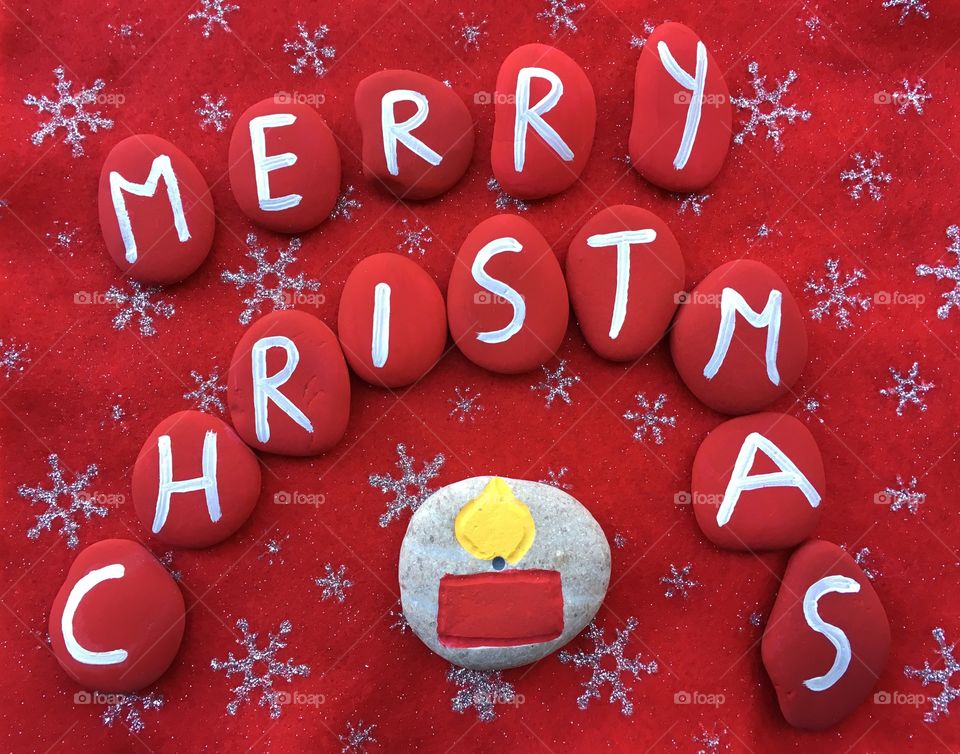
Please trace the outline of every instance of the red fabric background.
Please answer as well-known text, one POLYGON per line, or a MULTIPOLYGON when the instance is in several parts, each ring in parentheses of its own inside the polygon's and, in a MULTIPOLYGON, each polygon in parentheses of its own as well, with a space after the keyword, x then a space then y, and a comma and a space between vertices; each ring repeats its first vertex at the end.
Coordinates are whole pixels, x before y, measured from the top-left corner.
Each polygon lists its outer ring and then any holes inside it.
MULTIPOLYGON (((3 278, 0 336, 31 344, 29 370, 1 387, 3 650, 0 747, 12 750, 339 750, 347 722, 376 724, 377 751, 697 751, 693 736, 716 725, 733 751, 932 751, 960 746, 956 717, 925 726, 921 708, 867 704, 838 728, 813 735, 791 729, 781 719, 748 615, 771 609, 787 553, 758 558, 718 551, 700 536, 691 510, 672 504, 675 491, 688 489, 691 460, 702 437, 721 420, 684 391, 663 345, 635 366, 607 364, 588 351, 573 322, 560 354, 583 381, 572 388, 573 404, 548 407, 529 387, 540 376, 501 377, 481 371, 453 352, 413 390, 397 395, 354 382, 351 427, 335 452, 313 460, 265 457, 264 494, 251 520, 231 541, 209 550, 174 554, 189 608, 182 653, 156 687, 168 701, 161 711, 143 713, 146 730, 133 738, 121 725, 103 727, 99 707, 73 704, 75 689, 44 643, 48 610, 75 553, 51 532, 27 541, 34 511, 15 489, 45 480, 51 450, 75 473, 98 462, 97 491, 128 496, 126 503, 80 528, 81 547, 106 537, 148 538, 129 503, 130 468, 142 441, 162 418, 184 407, 190 370, 225 369, 241 328, 239 294, 218 279, 222 270, 239 268, 249 224, 232 199, 225 173, 229 133, 200 132, 195 112, 201 92, 224 93, 234 114, 278 90, 324 94, 320 110, 340 141, 345 177, 363 203, 352 222, 332 221, 305 235, 297 269, 322 282, 326 302, 315 312, 333 326, 340 290, 352 264, 372 253, 392 250, 402 218, 429 223, 434 239, 421 263, 444 286, 456 249, 471 227, 497 210, 487 188, 493 108, 473 103, 473 92, 492 89, 499 63, 516 45, 551 39, 538 2, 491 3, 479 52, 456 46, 457 5, 357 2, 335 6, 240 0, 230 28, 203 39, 188 2, 137 4, 18 2, 3 8, 2 120, 3 278), (396 563, 407 515, 384 529, 377 525, 386 497, 367 483, 369 473, 395 473, 396 443, 405 442, 419 465, 443 451, 442 484, 485 472, 539 479, 551 468, 570 467, 566 480, 612 538, 619 531, 627 543, 613 550, 613 583, 598 618, 611 636, 630 615, 640 619, 627 653, 659 661, 660 673, 632 682, 636 713, 628 719, 603 699, 581 712, 574 704, 586 675, 554 657, 504 674, 525 703, 499 708, 492 724, 451 710, 447 665, 412 636, 387 630, 398 595, 396 563), (112 306, 74 304, 77 291, 106 291, 119 277, 98 236, 96 198, 98 170, 110 147, 127 134, 158 133, 187 151, 212 185, 219 220, 213 253, 196 275, 163 293, 178 311, 151 339, 111 329, 112 306), (352 97, 362 77, 388 67, 409 67, 449 81, 468 102, 479 129, 475 157, 465 181, 438 200, 405 208, 361 178, 352 97), (232 681, 209 666, 235 648, 235 618, 245 616, 262 636, 287 617, 295 624, 284 655, 313 668, 288 688, 326 696, 320 708, 287 706, 277 722, 252 703, 226 716, 232 681), (28 142, 41 117, 21 103, 26 93, 53 95, 51 70, 63 62, 77 86, 102 77, 124 103, 100 108, 116 125, 85 140, 86 156, 75 159, 60 141, 28 142), (282 47, 297 22, 328 24, 337 55, 326 78, 293 75, 282 47), (622 416, 638 391, 667 394, 677 425, 660 446, 635 442, 622 416), (354 583, 345 604, 321 600, 313 581, 327 561, 346 564, 354 583), (700 584, 686 601, 665 599, 659 576, 689 561, 700 584), (448 417, 454 386, 473 386, 485 408, 472 425, 448 417), (273 505, 278 489, 326 495, 321 507, 273 505), (725 694, 720 708, 674 705, 680 690, 725 694), (80 228, 71 252, 53 245, 58 220, 80 228), (142 38, 119 42, 106 26, 138 19, 142 38), (267 539, 285 537, 281 562, 258 558, 267 539), (116 401, 128 412, 118 425, 107 416, 116 401)), ((563 257, 575 231, 600 206, 625 202, 649 208, 667 220, 682 245, 691 284, 724 261, 750 255, 782 274, 807 312, 815 303, 802 285, 831 255, 870 272, 860 290, 923 293, 921 306, 874 306, 842 332, 826 321, 808 323, 812 356, 796 392, 824 399, 818 421, 807 419, 823 450, 829 484, 819 536, 856 548, 869 545, 894 636, 890 662, 877 688, 919 694, 920 683, 903 677, 903 667, 935 658, 931 629, 941 624, 954 640, 960 631, 957 607, 957 314, 939 321, 934 312, 947 283, 915 278, 914 266, 941 258, 947 226, 958 221, 957 6, 931 1, 932 20, 912 16, 904 26, 876 0, 824 4, 822 30, 808 37, 802 4, 774 2, 605 2, 577 15, 578 33, 561 33, 556 44, 584 66, 598 97, 598 135, 581 184, 525 213, 563 257), (746 90, 751 59, 772 79, 799 70, 786 102, 814 112, 811 121, 786 128, 781 155, 762 137, 733 150, 700 216, 677 214, 678 201, 624 169, 637 51, 628 44, 644 20, 682 20, 705 38, 735 94, 746 90), (837 176, 856 151, 881 151, 894 178, 880 203, 851 201, 837 176), (908 406, 902 419, 879 390, 891 384, 888 366, 905 371, 915 359, 934 387, 926 414, 908 406), (893 91, 904 77, 924 76, 934 97, 923 117, 873 102, 876 90, 893 91), (917 477, 928 498, 916 516, 872 503, 897 474, 917 477), (770 238, 754 238, 761 222, 776 228, 770 238)), ((773 408, 804 416, 800 403, 787 398, 773 408)), ((281 237, 256 230, 275 249, 281 237)))

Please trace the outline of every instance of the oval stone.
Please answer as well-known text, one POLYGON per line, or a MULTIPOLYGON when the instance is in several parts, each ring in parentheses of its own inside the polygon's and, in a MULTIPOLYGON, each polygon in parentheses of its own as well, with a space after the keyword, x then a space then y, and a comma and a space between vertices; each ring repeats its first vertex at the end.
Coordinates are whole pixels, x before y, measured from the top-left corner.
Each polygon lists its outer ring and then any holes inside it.
POLYGON ((509 54, 500 67, 494 95, 495 119, 491 156, 493 174, 505 192, 517 198, 538 199, 561 192, 575 183, 586 165, 592 147, 596 123, 596 103, 593 87, 580 65, 567 55, 554 47, 540 44, 528 44, 518 48, 509 54))
POLYGON ((362 379, 372 384, 390 387, 399 387, 411 384, 425 375, 442 356, 447 336, 446 313, 443 297, 434 279, 414 261, 395 253, 382 253, 368 257, 355 266, 348 276, 341 295, 338 318, 338 334, 344 354, 352 370, 362 379))
POLYGON ((383 70, 361 80, 355 94, 355 110, 362 134, 362 161, 365 175, 397 196, 414 200, 429 199, 449 190, 462 178, 472 158, 474 143, 474 122, 463 100, 449 87, 429 76, 411 70, 383 70))
POLYGON ((447 313, 450 332, 456 344, 466 358, 484 368, 501 373, 520 373, 533 370, 553 357, 565 336, 569 315, 569 304, 565 281, 556 257, 544 238, 532 224, 517 215, 501 214, 484 220, 473 229, 462 244, 450 275, 447 292, 447 313))
POLYGON ((310 314, 294 310, 274 311, 254 322, 238 343, 232 357, 228 378, 228 399, 232 422, 238 434, 250 447, 267 452, 293 456, 309 456, 325 452, 337 444, 346 430, 350 411, 350 380, 345 360, 336 336, 321 320, 310 314))
POLYGON ((761 413, 736 418, 725 422, 708 434, 697 451, 693 465, 691 495, 697 522, 707 538, 722 548, 747 551, 772 550, 792 547, 811 537, 818 524, 825 490, 825 477, 822 457, 814 437, 803 423, 792 416, 776 413, 761 413))
POLYGON ((593 618, 606 593, 610 574, 610 548, 599 525, 582 503, 553 486, 529 481, 485 476, 458 481, 435 492, 413 513, 402 543, 399 561, 399 580, 403 613, 414 632, 431 650, 456 665, 479 670, 503 669, 532 663, 571 641, 593 618))
POLYGON ((615 361, 632 361, 640 358, 653 348, 665 333, 676 310, 685 287, 685 265, 678 243, 667 225, 652 212, 631 205, 618 205, 602 209, 584 225, 571 242, 566 260, 566 279, 573 308, 583 335, 590 347, 601 357, 615 361))
POLYGON ((214 206, 206 180, 188 156, 168 141, 155 135, 139 134, 124 139, 112 148, 104 162, 99 178, 98 205, 100 227, 108 253, 123 273, 143 283, 164 284, 179 282, 195 271, 205 260, 212 245, 215 226, 214 206))
POLYGON ((732 109, 729 91, 721 68, 694 31, 680 23, 666 23, 657 27, 648 38, 639 59, 636 70, 634 111, 629 146, 633 166, 646 180, 669 191, 691 192, 701 190, 713 181, 721 169, 729 150, 732 131, 732 109))
POLYGON ((57 661, 76 682, 89 689, 107 693, 130 693, 146 687, 158 680, 172 663, 179 649, 184 631, 185 605, 180 589, 172 577, 150 552, 136 542, 122 539, 106 539, 85 548, 77 555, 52 605, 49 622, 50 643, 57 661))
POLYGON ((775 688, 782 713, 789 724, 803 729, 823 729, 835 725, 850 715, 870 694, 886 665, 890 644, 890 627, 884 608, 870 581, 848 553, 834 544, 820 540, 804 544, 791 556, 772 612, 766 624, 761 646, 763 664, 775 688))
POLYGON ((306 103, 294 101, 291 94, 280 93, 251 106, 238 118, 231 136, 229 148, 229 178, 234 197, 244 214, 259 225, 283 233, 295 234, 314 228, 328 218, 336 203, 340 191, 341 167, 339 148, 332 132, 317 111, 306 103))
POLYGON ((143 444, 134 465, 132 483, 133 502, 141 522, 159 540, 176 547, 203 548, 225 541, 244 524, 254 509, 261 491, 261 473, 258 459, 228 424, 217 417, 200 411, 189 410, 175 413, 159 423, 143 444))
POLYGON ((788 392, 803 370, 807 357, 807 336, 803 317, 792 294, 778 275, 763 263, 742 259, 722 265, 709 274, 688 294, 676 317, 670 340, 673 361, 685 384, 698 399, 714 410, 728 414, 745 414, 763 409, 788 392))

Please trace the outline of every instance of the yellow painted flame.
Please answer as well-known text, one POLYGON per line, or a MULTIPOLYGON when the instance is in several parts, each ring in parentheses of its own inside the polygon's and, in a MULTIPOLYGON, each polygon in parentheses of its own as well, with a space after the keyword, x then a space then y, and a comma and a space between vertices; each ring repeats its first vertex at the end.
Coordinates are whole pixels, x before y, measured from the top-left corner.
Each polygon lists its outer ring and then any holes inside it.
POLYGON ((517 563, 531 547, 536 533, 534 520, 527 505, 516 498, 507 482, 501 478, 494 476, 479 495, 461 508, 455 520, 455 535, 462 547, 474 557, 483 560, 491 560, 499 556, 511 564, 517 563))

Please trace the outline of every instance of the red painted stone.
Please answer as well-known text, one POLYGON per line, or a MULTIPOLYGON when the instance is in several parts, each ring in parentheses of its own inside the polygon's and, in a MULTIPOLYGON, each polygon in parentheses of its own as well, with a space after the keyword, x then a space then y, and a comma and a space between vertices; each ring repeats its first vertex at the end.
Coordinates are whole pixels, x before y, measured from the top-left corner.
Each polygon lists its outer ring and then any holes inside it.
POLYGON ((452 89, 433 77, 409 70, 384 70, 371 75, 360 81, 355 94, 355 109, 363 137, 362 158, 365 175, 394 194, 407 199, 419 200, 432 198, 452 188, 464 176, 472 157, 474 142, 474 123, 465 103, 452 89), (383 125, 385 112, 396 128, 387 130, 386 144, 383 125), (395 160, 387 162, 388 147, 395 160), (390 139, 390 132, 398 133, 397 138, 390 139), (417 96, 424 98, 418 104, 417 96))
POLYGON ((228 538, 246 522, 257 502, 261 488, 261 474, 258 460, 228 424, 219 418, 200 411, 190 410, 175 413, 159 423, 143 444, 134 466, 132 484, 134 506, 144 527, 160 540, 173 546, 199 548, 212 546, 228 538), (168 479, 174 483, 200 479, 208 474, 203 462, 205 446, 215 455, 216 490, 209 495, 201 487, 160 497, 161 463, 161 446, 168 442, 173 474, 168 479), (208 433, 214 433, 214 439, 207 440, 208 433))
POLYGON ((693 464, 691 492, 697 522, 705 535, 718 546, 734 550, 771 550, 792 547, 812 536, 819 521, 825 493, 825 478, 822 457, 814 437, 803 423, 792 416, 776 413, 759 413, 726 421, 711 432, 700 445, 693 464), (743 457, 745 464, 755 447, 754 461, 738 476, 742 483, 730 491, 733 507, 728 510, 721 506, 738 460, 743 457), (773 485, 754 489, 744 488, 742 482, 760 476, 785 472, 794 475, 791 480, 770 480, 773 485), (764 440, 788 459, 783 469, 767 453, 764 440), (797 487, 797 471, 810 486, 797 487), (761 436, 762 441, 745 441, 755 433, 761 436))
POLYGON ((171 576, 150 552, 136 542, 120 539, 106 539, 87 547, 77 555, 52 605, 49 622, 51 647, 58 662, 75 681, 86 688, 106 693, 129 693, 150 685, 160 678, 173 661, 179 649, 184 631, 185 606, 181 591, 171 576), (69 599, 71 603, 64 632, 64 616, 69 599), (69 649, 67 635, 72 638, 69 649))
POLYGON ((447 335, 445 303, 439 288, 430 275, 414 261, 394 253, 383 253, 364 258, 349 274, 341 295, 338 318, 338 336, 345 356, 352 370, 365 381, 376 385, 395 387, 409 385, 424 376, 436 363, 443 353, 447 335), (380 311, 389 311, 389 319, 375 330, 374 316, 377 291, 379 286, 386 286, 387 294, 380 311), (380 351, 375 346, 375 342, 386 344, 386 350, 380 351), (382 362, 379 366, 374 362, 375 350, 377 359, 382 362))
POLYGON ((629 145, 631 159, 636 170, 647 180, 668 191, 691 192, 704 188, 714 180, 722 167, 730 147, 732 115, 730 94, 720 66, 704 45, 706 65, 700 117, 690 151, 684 155, 680 151, 690 109, 697 106, 692 90, 678 82, 665 68, 659 45, 664 43, 677 64, 692 80, 696 78, 699 36, 681 23, 666 23, 657 27, 649 37, 639 59, 636 72, 634 110, 629 145))
POLYGON ((742 259, 722 265, 706 276, 686 298, 677 315, 670 339, 673 361, 685 384, 698 399, 714 410, 729 414, 744 414, 763 409, 788 392, 803 370, 807 357, 807 337, 803 318, 793 296, 780 277, 763 263, 742 259), (721 304, 726 289, 730 289, 728 301, 739 294, 753 311, 760 315, 766 308, 772 291, 779 291, 781 319, 776 358, 769 361, 776 364, 776 383, 768 373, 766 350, 768 327, 752 327, 739 312, 735 314, 733 332, 726 355, 713 377, 704 375, 718 344, 723 344, 720 336, 721 304))
POLYGON ((604 358, 616 361, 632 361, 640 358, 655 346, 664 334, 676 310, 685 285, 685 265, 678 243, 666 223, 648 210, 628 205, 618 205, 601 210, 584 225, 571 242, 566 260, 566 278, 571 300, 581 330, 590 347, 604 358), (631 243, 622 274, 628 282, 622 308, 616 306, 619 257, 617 239, 596 237, 628 231, 634 232, 652 230, 656 235, 652 242, 626 239, 621 243, 631 243), (601 246, 590 246, 589 239, 595 243, 601 246))
POLYGON ((312 229, 326 220, 334 207, 340 191, 341 166, 339 149, 334 135, 316 110, 304 103, 291 101, 291 95, 281 93, 250 106, 238 119, 232 133, 229 148, 229 176, 231 188, 237 203, 245 215, 258 224, 275 231, 293 234, 312 229), (256 166, 266 158, 278 158, 285 155, 297 158, 291 164, 279 164, 273 169, 261 170, 263 186, 258 194, 256 166), (269 125, 266 121, 257 120, 253 133, 250 128, 252 120, 272 117, 296 120, 269 125), (287 203, 270 202, 290 197, 287 203), (273 208, 264 209, 264 203, 273 208))
POLYGON ((568 188, 577 181, 590 155, 596 124, 596 103, 593 87, 580 65, 555 47, 539 44, 529 44, 517 48, 507 56, 499 70, 494 98, 495 108, 495 122, 491 154, 493 174, 502 188, 512 196, 525 199, 538 199, 558 193, 568 188), (515 155, 515 140, 518 104, 523 112, 534 109, 540 114, 533 117, 544 122, 566 146, 564 157, 531 124, 526 127, 525 151, 522 169, 518 170, 515 155), (529 96, 524 99, 518 89, 521 70, 543 69, 558 77, 562 92, 554 105, 547 110, 548 100, 541 109, 537 105, 551 93, 552 83, 540 74, 529 81, 529 96))
POLYGON ((566 285, 556 257, 544 238, 532 224, 517 215, 501 214, 484 220, 471 231, 460 248, 449 279, 447 294, 447 313, 450 332, 457 346, 468 359, 489 370, 504 373, 520 373, 532 370, 549 360, 557 351, 566 332, 569 310, 566 285), (521 249, 496 253, 477 272, 492 279, 482 286, 474 276, 472 268, 483 249, 494 250, 490 243, 521 249), (526 309, 523 323, 515 322, 520 308, 526 309), (481 337, 499 342, 485 342, 481 337))
POLYGON ((254 322, 239 342, 233 354, 228 379, 228 399, 232 421, 239 436, 253 448, 282 455, 301 456, 315 455, 327 451, 337 444, 346 430, 350 409, 350 382, 346 364, 336 335, 316 316, 294 310, 274 311, 254 322), (267 399, 264 415, 269 433, 258 439, 253 383, 254 349, 263 350, 269 338, 277 338, 290 350, 290 354, 280 346, 270 346, 256 362, 265 365, 265 376, 269 379, 281 380, 283 370, 293 362, 292 353, 295 348, 299 360, 288 378, 272 386, 279 394, 277 400, 267 399), (291 413, 302 413, 304 424, 298 423, 276 400, 292 402, 291 413))
POLYGON ((817 540, 803 545, 791 557, 772 612, 768 619, 762 641, 763 664, 775 687, 781 710, 788 723, 798 728, 821 729, 835 725, 850 715, 869 695, 886 665, 890 644, 890 627, 885 610, 870 581, 846 551, 827 541, 817 540), (840 653, 823 633, 832 629, 814 630, 804 617, 804 599, 809 589, 821 579, 829 576, 838 576, 851 580, 850 588, 860 587, 858 592, 829 592, 822 595, 816 605, 820 620, 842 631, 849 643, 851 658, 845 672, 838 673, 836 683, 823 690, 810 690, 804 682, 828 675, 840 653))
POLYGON ((120 269, 131 278, 148 284, 165 284, 179 282, 195 271, 207 257, 213 241, 215 222, 214 206, 206 181, 190 158, 167 140, 154 135, 140 134, 128 137, 114 146, 104 162, 99 179, 98 204, 100 227, 108 253, 120 269), (154 188, 135 187, 142 195, 131 193, 131 186, 123 187, 123 181, 132 184, 156 183, 154 188), (117 186, 116 206, 111 183, 117 186))

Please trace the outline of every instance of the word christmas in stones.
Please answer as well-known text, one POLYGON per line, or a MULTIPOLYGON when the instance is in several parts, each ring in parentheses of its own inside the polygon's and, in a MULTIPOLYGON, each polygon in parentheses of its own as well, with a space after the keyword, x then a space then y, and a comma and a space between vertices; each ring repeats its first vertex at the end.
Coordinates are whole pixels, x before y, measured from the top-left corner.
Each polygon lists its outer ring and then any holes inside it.
MULTIPOLYGON (((645 356, 671 328, 670 353, 683 382, 706 406, 737 417, 717 427, 704 441, 692 464, 696 522, 710 542, 731 551, 800 548, 793 554, 763 640, 762 658, 788 722, 803 728, 833 725, 862 703, 886 661, 890 631, 880 600, 856 563, 829 542, 811 542, 826 495, 822 457, 813 437, 799 421, 778 413, 757 413, 787 393, 806 365, 807 337, 800 309, 779 275, 761 262, 741 260, 725 263, 687 294, 684 257, 666 222, 643 208, 620 205, 599 210, 572 238, 564 271, 541 231, 517 215, 501 214, 479 223, 462 242, 444 293, 417 263, 395 254, 373 254, 350 271, 341 298, 336 332, 310 313, 278 309, 254 322, 236 345, 227 381, 231 424, 192 410, 168 417, 149 434, 133 468, 133 500, 145 530, 170 546, 207 548, 228 538, 248 519, 261 493, 257 451, 294 456, 323 454, 341 441, 350 417, 350 369, 362 380, 388 389, 416 383, 438 362, 449 335, 467 360, 496 373, 531 371, 554 357, 566 332, 571 305, 588 345, 603 359, 629 362, 645 356)), ((447 486, 428 499, 411 518, 398 561, 403 609, 413 630, 431 650, 464 667, 493 670, 533 662, 570 640, 593 618, 610 582, 610 549, 598 524, 580 502, 552 487, 522 480, 480 476, 447 486)), ((79 553, 52 607, 50 629, 55 657, 78 682, 105 691, 131 691, 153 683, 173 661, 183 636, 183 598, 165 570, 136 543, 107 539, 79 553)), ((212 245, 215 214, 207 183, 187 155, 161 137, 140 135, 119 142, 105 159, 99 186, 99 217, 108 252, 125 274, 153 285, 181 281, 201 266, 212 245)), ((630 152, 641 176, 670 191, 698 191, 717 177, 730 146, 730 97, 718 65, 693 30, 671 22, 654 30, 638 62, 630 152)), ((528 44, 506 56, 497 78, 491 162, 500 185, 514 196, 537 200, 564 191, 576 181, 589 157, 597 118, 593 88, 579 64, 555 48, 528 44)), ((365 174, 384 189, 407 200, 428 200, 452 188, 467 170, 474 147, 474 123, 464 103, 444 84, 419 72, 392 70, 372 74, 358 85, 355 100, 365 174)), ((269 99, 253 104, 238 120, 229 145, 230 183, 237 204, 252 221, 280 233, 302 233, 326 220, 340 191, 340 156, 336 140, 318 112, 305 105, 269 99)))

